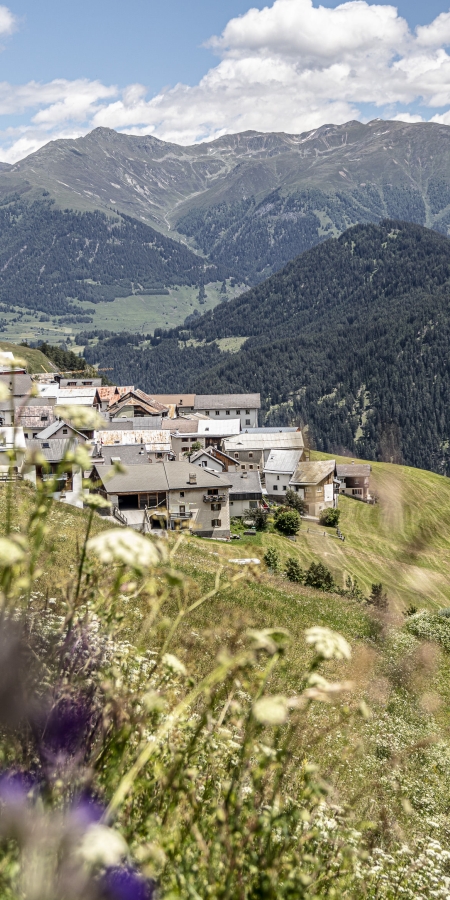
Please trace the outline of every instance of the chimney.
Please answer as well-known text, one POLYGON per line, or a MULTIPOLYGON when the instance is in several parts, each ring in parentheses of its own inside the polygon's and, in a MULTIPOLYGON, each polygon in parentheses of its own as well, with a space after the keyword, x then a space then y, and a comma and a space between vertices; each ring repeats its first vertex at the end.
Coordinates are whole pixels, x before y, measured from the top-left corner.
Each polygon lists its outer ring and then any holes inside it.
POLYGON ((197 476, 195 472, 191 472, 190 474, 189 472, 189 484, 193 485, 197 484, 197 476))

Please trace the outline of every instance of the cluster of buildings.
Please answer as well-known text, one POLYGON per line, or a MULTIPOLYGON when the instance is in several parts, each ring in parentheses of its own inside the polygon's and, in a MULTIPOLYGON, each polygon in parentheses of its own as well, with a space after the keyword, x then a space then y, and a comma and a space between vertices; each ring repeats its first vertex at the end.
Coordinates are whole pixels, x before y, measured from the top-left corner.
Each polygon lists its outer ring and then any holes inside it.
POLYGON ((272 501, 282 502, 287 489, 296 491, 305 502, 305 514, 316 518, 324 508, 337 506, 339 491, 366 501, 369 497, 370 466, 356 465, 337 466, 334 460, 310 461, 301 430, 294 427, 259 427, 260 395, 256 393, 212 395, 184 394, 150 395, 132 386, 102 386, 100 378, 67 378, 60 375, 31 376, 24 371, 9 372, 4 366, 0 378, 11 390, 11 399, 0 403, 0 477, 6 477, 10 468, 9 449, 15 447, 17 476, 34 480, 58 477, 56 498, 81 507, 83 479, 89 479, 90 489, 112 502, 112 514, 120 521, 142 531, 187 528, 205 537, 229 538, 231 517, 244 517, 248 511, 272 501), (95 409, 103 421, 99 427, 73 427, 79 416, 60 418, 60 407, 95 409), (68 452, 82 443, 90 453, 91 467, 82 472, 76 464, 63 464, 68 452))

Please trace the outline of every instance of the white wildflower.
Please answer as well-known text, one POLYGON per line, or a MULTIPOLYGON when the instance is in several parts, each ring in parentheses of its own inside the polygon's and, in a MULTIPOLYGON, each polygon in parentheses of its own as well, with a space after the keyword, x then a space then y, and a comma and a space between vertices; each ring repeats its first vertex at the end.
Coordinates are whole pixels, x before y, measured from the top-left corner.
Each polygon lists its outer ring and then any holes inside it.
POLYGON ((26 368, 26 362, 23 358, 11 356, 11 353, 7 352, 0 351, 0 366, 14 369, 17 368, 26 368))
POLYGON ((162 664, 166 667, 170 669, 175 673, 183 676, 187 675, 187 671, 185 666, 179 659, 179 658, 172 654, 167 653, 162 656, 162 664))
POLYGON ((253 706, 253 715, 260 723, 270 725, 281 725, 285 723, 288 717, 288 702, 286 697, 281 695, 273 695, 271 696, 265 696, 256 701, 253 706))
POLYGON ((69 422, 75 429, 86 429, 93 430, 98 429, 105 425, 104 419, 94 408, 79 406, 62 405, 60 406, 55 406, 55 413, 59 418, 69 422))
POLYGON ((4 382, 0 382, 0 401, 5 401, 11 398, 11 394, 9 389, 5 383, 4 382))
POLYGON ((351 647, 342 635, 325 627, 316 626, 306 630, 305 634, 307 643, 313 647, 317 655, 325 659, 351 659, 351 647))
POLYGON ((84 861, 91 866, 99 865, 107 867, 118 865, 127 854, 128 850, 127 845, 123 837, 116 831, 104 825, 96 823, 90 826, 85 833, 79 845, 79 852, 84 861))
POLYGON ((1 536, 0 541, 0 567, 7 568, 14 566, 23 560, 24 556, 24 549, 15 541, 1 536))
POLYGON ((106 531, 90 539, 87 544, 87 552, 95 554, 104 564, 110 564, 115 562, 124 564, 138 571, 142 571, 160 563, 166 556, 165 549, 162 543, 154 541, 129 528, 118 529, 114 528, 106 531))
POLYGON ((110 501, 109 501, 100 494, 83 494, 81 499, 82 499, 84 506, 93 509, 102 509, 111 508, 112 505, 110 501))

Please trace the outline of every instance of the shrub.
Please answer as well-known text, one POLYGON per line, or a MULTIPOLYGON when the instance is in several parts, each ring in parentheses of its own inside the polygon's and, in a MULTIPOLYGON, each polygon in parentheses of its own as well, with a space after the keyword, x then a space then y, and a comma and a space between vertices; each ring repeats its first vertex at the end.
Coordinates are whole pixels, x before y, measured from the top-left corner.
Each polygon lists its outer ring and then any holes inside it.
POLYGON ((335 584, 331 571, 322 563, 318 563, 312 563, 306 573, 304 580, 304 584, 323 591, 333 591, 335 584))
POLYGON ((257 531, 266 531, 268 524, 268 518, 269 512, 265 509, 258 507, 255 509, 245 510, 245 517, 253 520, 253 524, 257 531))
POLYGON ((319 523, 324 526, 329 527, 337 527, 338 525, 341 513, 341 510, 333 508, 329 508, 321 511, 319 518, 319 523))
POLYGON ((302 583, 304 579, 304 573, 297 559, 290 557, 286 560, 285 569, 285 573, 287 577, 291 582, 302 583))
POLYGON ((303 515, 306 509, 306 504, 304 500, 295 490, 289 489, 286 493, 284 497, 285 503, 288 507, 294 509, 298 511, 300 515, 303 515))
POLYGON ((279 571, 280 565, 280 558, 279 553, 277 549, 273 547, 269 547, 263 557, 264 561, 268 567, 274 572, 279 571))
POLYGON ((371 594, 370 595, 366 602, 370 605, 377 609, 382 611, 387 609, 388 605, 388 600, 387 596, 383 591, 383 587, 381 583, 376 584, 372 584, 371 594))
POLYGON ((300 516, 297 510, 280 507, 275 514, 275 526, 278 531, 285 535, 289 536, 297 534, 300 528, 301 524, 300 516))

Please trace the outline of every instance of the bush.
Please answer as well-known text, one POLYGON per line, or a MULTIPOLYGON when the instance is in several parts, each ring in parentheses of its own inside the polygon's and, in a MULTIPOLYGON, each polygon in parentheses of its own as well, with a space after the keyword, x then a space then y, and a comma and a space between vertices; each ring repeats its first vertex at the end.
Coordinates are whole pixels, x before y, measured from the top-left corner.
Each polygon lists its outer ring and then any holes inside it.
POLYGON ((376 584, 372 584, 372 588, 371 593, 367 601, 368 604, 379 610, 386 610, 388 606, 388 600, 387 595, 383 592, 383 588, 381 583, 376 584))
POLYGON ((269 547, 263 557, 264 561, 268 567, 274 572, 279 571, 280 565, 280 557, 277 548, 269 547))
POLYGON ((298 511, 300 515, 304 515, 306 508, 306 503, 302 498, 295 490, 289 489, 286 493, 284 499, 287 506, 298 511))
POLYGON ((335 587, 334 579, 331 572, 323 563, 319 562, 320 563, 312 563, 306 573, 304 580, 304 584, 323 591, 333 591, 335 587))
POLYGON ((253 520, 253 524, 257 531, 266 531, 268 524, 268 510, 258 507, 258 508, 250 510, 244 514, 247 519, 247 516, 253 520))
POLYGON ((327 527, 337 527, 340 519, 341 512, 339 509, 329 508, 321 511, 319 518, 319 523, 327 527))
POLYGON ((290 556, 286 562, 285 569, 285 573, 287 577, 291 582, 302 583, 304 579, 304 573, 298 561, 298 560, 290 556))
POLYGON ((285 535, 289 536, 297 534, 300 528, 301 524, 300 516, 297 510, 280 507, 275 514, 275 526, 278 531, 285 535))

